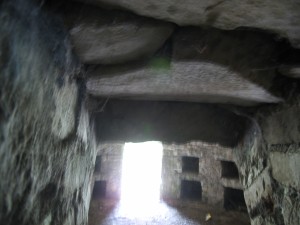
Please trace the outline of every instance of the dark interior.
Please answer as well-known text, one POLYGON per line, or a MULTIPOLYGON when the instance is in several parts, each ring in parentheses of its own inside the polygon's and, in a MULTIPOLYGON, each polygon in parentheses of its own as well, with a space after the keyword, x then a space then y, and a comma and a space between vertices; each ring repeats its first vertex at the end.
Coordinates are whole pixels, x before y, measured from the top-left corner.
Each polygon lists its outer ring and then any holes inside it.
POLYGON ((243 190, 236 189, 230 188, 224 188, 224 208, 227 210, 232 210, 247 211, 246 205, 244 197, 243 190))
POLYGON ((239 178, 239 174, 238 169, 235 163, 234 162, 226 161, 221 161, 222 171, 222 177, 227 178, 239 178))
POLYGON ((92 197, 95 198, 102 198, 106 196, 106 181, 102 181, 103 180, 99 181, 95 181, 92 197))
POLYGON ((198 201, 202 199, 202 187, 200 182, 196 181, 182 180, 181 183, 181 199, 184 199, 198 201))
POLYGON ((182 158, 182 172, 187 172, 198 173, 199 171, 199 158, 195 157, 191 157, 185 156, 183 157, 182 158))

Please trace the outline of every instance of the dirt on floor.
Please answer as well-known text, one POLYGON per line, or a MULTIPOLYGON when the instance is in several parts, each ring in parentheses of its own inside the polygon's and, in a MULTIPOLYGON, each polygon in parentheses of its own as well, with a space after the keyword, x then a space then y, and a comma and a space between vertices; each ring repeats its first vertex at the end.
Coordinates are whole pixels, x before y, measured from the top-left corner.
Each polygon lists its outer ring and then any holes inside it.
POLYGON ((89 214, 89 225, 157 225, 230 225, 250 225, 250 220, 247 213, 238 211, 229 211, 221 210, 207 205, 196 203, 198 204, 192 204, 174 201, 170 202, 160 202, 150 206, 132 205, 129 206, 123 205, 117 200, 102 199, 92 199, 89 214))

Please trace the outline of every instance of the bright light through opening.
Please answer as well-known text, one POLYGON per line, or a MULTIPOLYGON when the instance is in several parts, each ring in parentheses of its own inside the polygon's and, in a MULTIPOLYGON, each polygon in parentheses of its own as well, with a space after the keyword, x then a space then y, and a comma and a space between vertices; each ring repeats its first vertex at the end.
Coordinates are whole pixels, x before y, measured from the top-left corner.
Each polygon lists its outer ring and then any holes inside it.
POLYGON ((161 142, 157 142, 151 141, 152 142, 136 143, 126 143, 124 147, 122 167, 122 174, 121 207, 126 216, 146 216, 154 210, 160 199, 161 172, 162 164, 162 154, 163 148, 161 142))

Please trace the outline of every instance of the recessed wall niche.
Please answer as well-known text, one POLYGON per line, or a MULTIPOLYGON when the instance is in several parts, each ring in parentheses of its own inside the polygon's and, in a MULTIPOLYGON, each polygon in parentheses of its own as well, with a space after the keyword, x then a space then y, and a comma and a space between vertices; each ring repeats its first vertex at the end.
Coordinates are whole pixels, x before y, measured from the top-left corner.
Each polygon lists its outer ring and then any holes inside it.
POLYGON ((98 181, 95 181, 95 184, 94 185, 92 197, 95 198, 104 198, 106 195, 106 190, 107 182, 102 180, 98 181))
POLYGON ((181 199, 194 200, 200 201, 202 198, 202 187, 200 182, 198 181, 182 180, 181 183, 181 193, 180 195, 181 199))
POLYGON ((221 161, 222 173, 222 177, 225 178, 237 178, 237 179, 239 178, 239 174, 238 169, 235 163, 230 161, 221 161))
POLYGON ((230 188, 224 188, 224 208, 227 210, 232 210, 247 211, 246 203, 245 202, 243 190, 236 189, 230 188))
POLYGON ((199 159, 200 158, 196 157, 183 156, 182 159, 182 172, 188 172, 195 173, 199 173, 199 159))

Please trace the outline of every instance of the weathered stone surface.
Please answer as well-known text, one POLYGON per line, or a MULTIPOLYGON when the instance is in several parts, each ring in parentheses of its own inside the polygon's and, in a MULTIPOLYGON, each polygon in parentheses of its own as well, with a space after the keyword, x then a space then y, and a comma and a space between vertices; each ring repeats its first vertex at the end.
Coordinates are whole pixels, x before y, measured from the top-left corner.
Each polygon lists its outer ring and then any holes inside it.
POLYGON ((300 207, 300 194, 294 191, 290 191, 287 189, 285 189, 282 205, 282 208, 284 220, 285 224, 289 224, 293 225, 300 224, 300 213, 299 215, 300 207))
POLYGON ((261 103, 269 103, 280 102, 281 99, 272 95, 265 89, 241 77, 235 72, 231 70, 227 67, 207 62, 172 62, 169 69, 161 69, 151 65, 151 63, 145 67, 133 65, 106 67, 101 67, 90 73, 90 77, 87 82, 87 91, 92 95, 105 97, 106 96, 131 99, 156 100, 189 101, 211 103, 228 103, 247 106, 252 106, 261 103))
POLYGON ((282 66, 279 68, 279 72, 284 75, 292 78, 300 78, 300 65, 288 66, 287 64, 286 66, 282 66))
POLYGON ((220 107, 207 104, 190 103, 170 102, 140 101, 104 100, 94 110, 93 116, 95 120, 96 135, 99 141, 113 141, 136 142, 151 141, 153 140, 167 142, 167 143, 174 142, 180 143, 195 140, 199 140, 216 143, 227 146, 234 146, 243 134, 245 127, 245 121, 235 114, 220 107))
POLYGON ((253 210, 257 205, 257 204, 261 202, 263 198, 266 199, 270 198, 272 195, 272 190, 270 174, 268 169, 265 169, 254 181, 252 185, 244 191, 245 200, 249 211, 253 210))
POLYGON ((273 108, 273 110, 268 116, 261 118, 262 128, 266 141, 270 144, 285 144, 296 143, 300 142, 300 133, 299 131, 300 121, 299 117, 300 111, 299 103, 295 103, 297 104, 280 106, 276 108, 273 108))
POLYGON ((300 190, 300 153, 287 153, 275 152, 271 152, 270 155, 270 160, 272 168, 272 174, 275 179, 285 185, 293 187, 299 190, 300 190))
POLYGON ((248 123, 247 130, 244 135, 243 139, 234 151, 235 155, 235 161, 239 170, 240 178, 244 187, 246 188, 250 186, 259 175, 260 175, 267 165, 267 154, 262 139, 262 135, 260 127, 254 119, 249 121, 249 118, 245 118, 248 123))
MULTIPOLYGON (((274 106, 268 106, 262 107, 254 118, 248 117, 252 124, 246 133, 240 146, 240 151, 234 151, 242 178, 247 181, 248 186, 245 191, 245 199, 248 207, 248 211, 251 218, 251 224, 281 224, 292 225, 299 224, 299 182, 300 178, 299 173, 299 143, 298 138, 299 130, 293 126, 298 125, 299 97, 292 96, 285 103, 274 106), (265 169, 260 173, 264 167, 265 169)), ((299 89, 299 84, 295 88, 299 89)))
POLYGON ((90 129, 88 114, 82 104, 82 98, 78 98, 77 94, 84 96, 80 88, 83 84, 75 79, 80 66, 75 62, 67 36, 59 19, 48 12, 34 1, 10 0, 1 2, 0 29, 0 50, 1 54, 0 63, 0 178, 0 224, 43 225, 55 224, 65 225, 69 224, 86 225, 88 213, 90 194, 90 184, 96 151, 92 144, 93 134, 90 129))
POLYGON ((174 26, 170 23, 159 21, 153 19, 137 16, 129 13, 118 11, 111 11, 85 5, 77 5, 77 7, 69 7, 67 15, 65 20, 69 26, 71 38, 77 55, 83 63, 92 64, 112 64, 123 63, 132 60, 148 57, 154 54, 164 43, 171 34, 173 30, 174 26))
POLYGON ((75 126, 76 108, 78 100, 78 89, 76 83, 71 83, 67 81, 64 86, 65 87, 60 88, 56 88, 55 92, 55 107, 56 109, 52 124, 52 130, 53 134, 57 136, 61 139, 64 139, 68 137, 75 130, 75 126))
MULTIPOLYGON (((227 148, 216 145, 197 141, 193 141, 185 144, 164 144, 162 175, 162 197, 166 199, 179 199, 181 191, 181 180, 197 181, 201 183, 202 191, 202 197, 201 202, 216 206, 222 208, 224 207, 224 189, 221 177, 222 170, 220 162, 215 158, 224 151, 232 151, 232 149, 227 148), (199 171, 192 172, 184 171, 183 169, 182 156, 186 156, 199 158, 199 171)), ((232 158, 228 160, 233 160, 232 158)))
POLYGON ((110 6, 122 8, 130 10, 138 14, 174 22, 180 25, 208 25, 223 29, 229 30, 241 27, 252 27, 267 30, 278 33, 282 36, 287 37, 295 47, 300 47, 300 3, 296 1, 266 0, 247 0, 242 2, 237 0, 231 1, 221 1, 217 0, 209 1, 200 1, 196 0, 182 1, 177 1, 175 2, 171 0, 164 1, 154 0, 147 1, 125 0, 79 0, 81 1, 101 5, 105 4, 110 6))
POLYGON ((105 197, 110 198, 120 198, 121 190, 122 165, 124 143, 119 143, 113 142, 115 143, 102 143, 98 146, 98 150, 97 155, 101 157, 101 167, 100 171, 96 174, 94 174, 95 180, 96 181, 100 180, 106 182, 106 190, 105 197))
POLYGON ((225 67, 229 70, 241 77, 267 89, 269 89, 277 72, 275 69, 277 66, 283 51, 280 46, 286 44, 279 41, 275 41, 275 36, 258 31, 244 30, 225 31, 209 28, 202 28, 188 27, 177 29, 173 37, 173 55, 172 59, 177 62, 200 62, 198 63, 208 62, 225 67))

